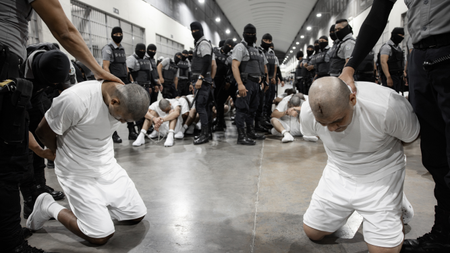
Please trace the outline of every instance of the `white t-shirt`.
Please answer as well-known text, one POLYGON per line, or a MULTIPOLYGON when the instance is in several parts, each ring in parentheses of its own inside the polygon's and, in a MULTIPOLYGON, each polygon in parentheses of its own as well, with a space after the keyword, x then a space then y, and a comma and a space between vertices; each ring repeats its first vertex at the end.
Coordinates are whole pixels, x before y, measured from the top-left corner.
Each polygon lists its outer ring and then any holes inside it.
POLYGON ((409 102, 403 97, 391 89, 370 82, 356 82, 357 89, 356 102, 354 109, 352 121, 344 132, 331 132, 315 120, 309 103, 303 103, 301 114, 301 132, 307 136, 319 136, 323 142, 328 156, 328 164, 342 175, 360 180, 374 181, 405 167, 405 158, 401 141, 408 143, 414 141, 419 134, 420 128, 418 120, 409 102))
MULTIPOLYGON (((279 103, 276 108, 279 112, 284 112, 288 110, 288 103, 292 97, 294 95, 287 95, 289 96, 285 96, 279 103)), ((284 121, 288 121, 290 117, 289 115, 285 115, 280 118, 280 119, 284 121)))
POLYGON ((110 115, 108 108, 103 99, 101 87, 103 82, 94 80, 80 83, 62 92, 59 97, 54 99, 51 108, 46 112, 45 117, 50 127, 57 135, 57 150, 55 164, 55 171, 57 175, 68 178, 74 176, 97 177, 114 169, 117 162, 114 156, 114 149, 113 142, 111 137, 113 133, 119 127, 120 122, 110 115))
MULTIPOLYGON (((156 101, 150 105, 149 109, 156 112, 159 116, 160 117, 164 117, 168 115, 168 114, 161 110, 159 106, 159 102, 161 101, 156 101)), ((177 107, 175 106, 179 106, 181 107, 180 103, 176 100, 178 99, 165 99, 169 101, 171 105, 171 109, 173 109, 177 107)), ((180 112, 181 114, 181 109, 180 112)))

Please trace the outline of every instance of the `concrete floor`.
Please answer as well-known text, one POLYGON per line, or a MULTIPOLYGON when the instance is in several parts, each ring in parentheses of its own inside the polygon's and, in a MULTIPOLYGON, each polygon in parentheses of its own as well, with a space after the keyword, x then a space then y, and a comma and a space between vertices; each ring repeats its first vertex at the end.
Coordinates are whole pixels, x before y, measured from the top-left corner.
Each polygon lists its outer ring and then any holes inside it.
MULTIPOLYGON (((163 142, 155 143, 148 140, 144 147, 131 147, 132 141, 124 140, 123 144, 115 144, 116 158, 135 183, 148 209, 148 214, 140 224, 131 226, 117 223, 115 235, 106 245, 98 247, 90 245, 71 233, 57 221, 48 221, 42 230, 36 232, 28 239, 30 245, 54 252, 148 252, 152 253, 193 252, 199 253, 224 252, 278 252, 367 252, 367 247, 363 239, 361 227, 352 240, 337 238, 332 236, 328 237, 320 244, 309 241, 302 230, 302 219, 326 162, 327 158, 322 142, 312 143, 298 138, 292 143, 282 144, 278 137, 269 137, 264 141, 258 141, 256 146, 248 147, 235 145, 237 135, 235 127, 228 122, 229 126, 225 135, 214 134, 214 140, 206 145, 194 146, 191 137, 187 137, 170 148, 163 148, 163 142)), ((434 221, 433 213, 435 202, 433 195, 434 184, 430 175, 422 165, 419 141, 405 148, 408 161, 405 185, 405 192, 415 209, 415 217, 405 228, 407 238, 415 238, 429 231, 434 221)), ((61 190, 53 170, 47 169, 48 185, 61 190)), ((119 136, 127 137, 126 123, 119 130, 119 136)), ((62 199, 61 204, 68 207, 67 201, 62 199)))

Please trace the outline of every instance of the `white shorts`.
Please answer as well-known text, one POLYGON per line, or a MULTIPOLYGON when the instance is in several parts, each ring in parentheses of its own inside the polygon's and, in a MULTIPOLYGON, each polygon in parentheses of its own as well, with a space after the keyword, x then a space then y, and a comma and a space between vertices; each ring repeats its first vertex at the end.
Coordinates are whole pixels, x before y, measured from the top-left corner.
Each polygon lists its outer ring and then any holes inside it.
MULTIPOLYGON (((292 119, 285 120, 277 118, 273 118, 274 120, 278 120, 286 131, 289 131, 292 136, 302 136, 302 134, 300 130, 300 122, 296 119, 298 118, 290 117, 292 119)), ((277 135, 281 136, 281 133, 277 134, 277 135)), ((275 131, 273 132, 277 132, 279 131, 275 131)))
POLYGON ((112 218, 120 221, 137 219, 147 214, 147 209, 133 182, 129 177, 127 173, 118 163, 115 169, 99 178, 86 177, 68 178, 58 177, 59 182, 66 195, 72 211, 77 218, 77 224, 81 231, 87 236, 93 238, 103 238, 108 236, 115 232, 115 230, 112 218))
POLYGON ((403 184, 406 170, 402 169, 390 174, 379 180, 372 182, 361 182, 340 175, 336 168, 327 165, 320 180, 318 185, 313 194, 310 205, 304 216, 304 224, 319 231, 334 232, 344 225, 351 214, 355 210, 364 217, 363 224, 363 233, 365 241, 369 244, 380 247, 395 247, 401 244, 404 239, 401 207, 403 192, 403 184))

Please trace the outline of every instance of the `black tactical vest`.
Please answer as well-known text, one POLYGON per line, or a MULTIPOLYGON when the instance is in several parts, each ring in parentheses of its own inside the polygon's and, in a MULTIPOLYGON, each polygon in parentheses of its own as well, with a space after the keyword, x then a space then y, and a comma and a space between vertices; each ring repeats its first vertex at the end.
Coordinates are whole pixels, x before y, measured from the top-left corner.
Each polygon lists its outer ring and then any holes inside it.
POLYGON ((330 63, 325 60, 328 50, 329 52, 329 47, 328 49, 323 49, 323 51, 319 53, 316 57, 315 65, 316 72, 318 77, 328 76, 330 74, 328 74, 330 67, 330 63))
MULTIPOLYGON (((211 45, 211 52, 210 57, 212 58, 213 51, 211 43, 205 39, 203 39, 196 44, 194 51, 191 67, 192 74, 194 77, 198 77, 202 73, 203 65, 202 57, 198 54, 198 46, 204 41, 205 41, 211 45)), ((212 82, 211 75, 211 66, 212 65, 208 66, 208 70, 206 76, 203 77, 207 80, 207 81, 212 82)))
POLYGON ((395 46, 389 45, 391 48, 392 55, 390 56, 389 57, 387 62, 390 74, 395 73, 403 72, 404 68, 403 64, 404 62, 404 57, 402 49, 398 50, 394 47, 395 46))
POLYGON ((268 65, 267 66, 268 70, 269 78, 272 79, 274 74, 276 62, 276 56, 274 52, 272 51, 264 51, 264 53, 268 61, 268 65))
POLYGON ((313 73, 312 71, 308 71, 306 67, 305 68, 305 63, 309 65, 312 59, 312 57, 315 55, 311 55, 311 56, 306 58, 306 59, 303 60, 303 67, 301 69, 301 76, 305 79, 311 78, 313 77, 313 73))
POLYGON ((227 75, 228 71, 228 62, 227 60, 229 56, 225 54, 224 55, 220 49, 220 48, 215 47, 217 48, 214 48, 214 54, 216 58, 217 69, 216 73, 216 77, 224 77, 227 75))
POLYGON ((343 43, 344 44, 346 41, 351 40, 355 40, 352 38, 347 38, 347 39, 339 43, 332 55, 330 59, 330 69, 329 73, 332 74, 340 74, 345 65, 346 59, 341 59, 343 58, 338 57, 338 53, 343 43))
POLYGON ((142 85, 150 83, 151 73, 150 69, 151 63, 149 59, 142 59, 140 58, 136 55, 134 55, 134 56, 138 62, 139 66, 139 70, 137 71, 133 71, 132 74, 133 78, 138 84, 142 84, 142 85))
POLYGON ((302 67, 300 66, 303 60, 302 58, 302 61, 299 61, 296 68, 295 73, 295 79, 298 80, 298 79, 302 78, 302 67))
POLYGON ((152 68, 151 75, 152 73, 152 77, 156 83, 157 81, 158 83, 159 75, 157 69, 156 60, 154 58, 144 57, 150 61, 152 68))
POLYGON ((179 79, 188 79, 189 77, 189 62, 187 60, 183 61, 181 59, 177 65, 179 68, 179 79))
POLYGON ((374 72, 374 52, 375 51, 371 50, 358 67, 355 72, 357 73, 355 74, 373 74, 374 72))
POLYGON ((109 69, 112 74, 120 78, 122 78, 127 77, 127 73, 126 58, 125 51, 123 47, 114 48, 114 46, 110 44, 107 45, 111 48, 114 61, 110 63, 109 69))
POLYGON ((258 78, 264 75, 265 71, 264 66, 264 55, 263 51, 258 49, 254 47, 250 47, 243 42, 242 43, 247 49, 248 50, 250 59, 247 61, 242 61, 239 67, 240 73, 242 75, 247 75, 256 78, 258 78))
POLYGON ((163 77, 165 82, 171 82, 173 83, 176 76, 178 70, 178 66, 174 63, 172 59, 170 59, 169 68, 168 70, 163 69, 162 71, 163 77))

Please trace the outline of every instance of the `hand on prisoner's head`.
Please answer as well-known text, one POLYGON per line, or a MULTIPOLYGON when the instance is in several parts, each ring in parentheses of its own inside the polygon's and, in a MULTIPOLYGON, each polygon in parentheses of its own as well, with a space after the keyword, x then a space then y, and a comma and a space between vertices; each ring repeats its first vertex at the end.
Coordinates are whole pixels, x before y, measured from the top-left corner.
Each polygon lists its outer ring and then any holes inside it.
POLYGON ((349 126, 352 121, 353 113, 353 109, 356 103, 356 96, 343 81, 335 77, 324 77, 314 82, 311 87, 309 93, 309 101, 312 111, 317 122, 326 127, 331 131, 342 132, 349 126))

